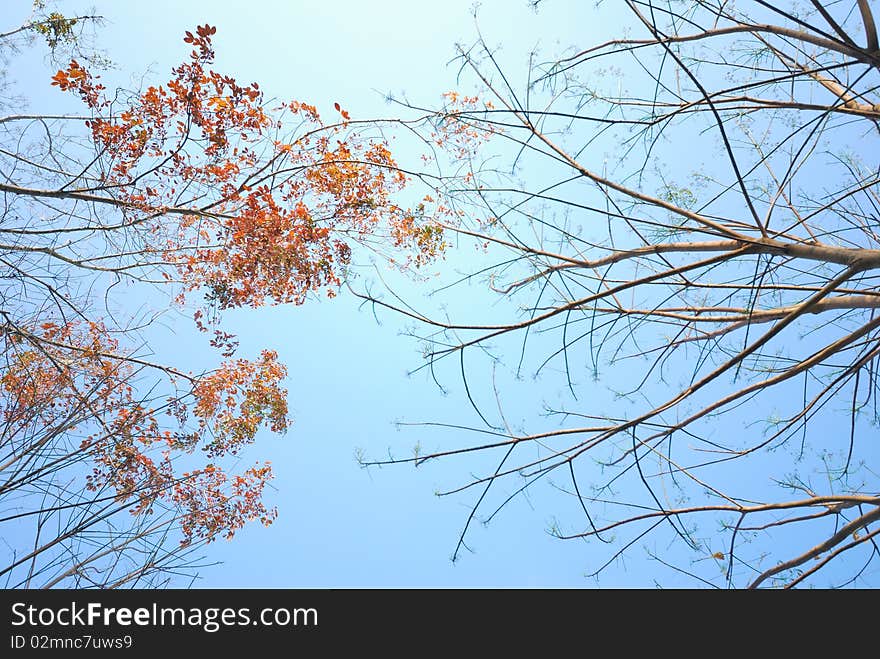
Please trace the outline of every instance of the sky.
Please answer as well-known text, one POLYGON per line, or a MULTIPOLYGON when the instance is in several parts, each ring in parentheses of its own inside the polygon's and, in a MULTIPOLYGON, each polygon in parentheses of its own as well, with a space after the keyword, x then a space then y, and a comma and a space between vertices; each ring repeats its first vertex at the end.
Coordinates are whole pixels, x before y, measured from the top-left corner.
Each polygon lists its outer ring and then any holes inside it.
MULTIPOLYGON (((468 536, 469 551, 453 564, 451 557, 474 496, 438 498, 435 491, 463 482, 469 473, 456 464, 362 469, 355 458, 358 448, 370 455, 405 454, 417 441, 431 448, 457 439, 398 427, 397 422, 444 421, 475 423, 454 376, 448 379, 449 395, 443 395, 424 373, 407 375, 421 364, 421 345, 405 335, 402 321, 385 313, 378 322, 350 296, 311 302, 299 307, 278 307, 230 314, 227 321, 241 340, 240 355, 256 354, 263 347, 275 348, 290 372, 287 384, 294 427, 282 438, 263 432, 246 458, 271 459, 276 477, 268 500, 279 508, 279 519, 268 529, 252 523, 230 542, 219 540, 208 547, 205 563, 221 563, 202 570, 195 587, 581 587, 594 584, 583 576, 590 568, 581 543, 563 543, 546 533, 554 518, 537 500, 518 499, 485 528, 477 523, 468 536)), ((104 74, 104 84, 124 86, 163 75, 189 52, 181 40, 184 31, 204 22, 216 26, 217 70, 227 71, 244 81, 257 80, 266 96, 307 101, 326 112, 338 101, 355 117, 387 116, 394 111, 384 99, 389 93, 428 105, 436 103, 444 91, 457 88, 454 44, 474 42, 477 24, 488 42, 501 46, 500 56, 525 71, 528 51, 537 46, 553 53, 601 33, 588 13, 563 2, 537 13, 520 0, 482 2, 474 22, 474 3, 457 0, 440 3, 385 0, 374 2, 179 2, 156 0, 142 3, 99 1, 92 5, 106 23, 96 32, 97 44, 113 61, 114 69, 104 74)), ((211 356, 198 337, 172 327, 154 343, 155 352, 198 369, 200 356, 211 356)), ((59 100, 47 84, 52 67, 31 60, 27 78, 32 111, 59 100)), ((630 573, 624 566, 605 586, 643 584, 646 574, 630 573)), ((418 300, 431 282, 401 282, 418 300)), ((29 2, 8 3, 26 15, 29 2)), ((71 1, 60 6, 67 13, 80 6, 71 1)))
MULTIPOLYGON (((440 368, 441 391, 421 367, 423 347, 400 317, 364 308, 349 294, 333 299, 310 299, 305 305, 230 311, 224 324, 241 339, 240 355, 251 356, 271 347, 289 368, 287 385, 293 428, 282 438, 263 431, 241 461, 271 460, 276 476, 267 502, 279 508, 279 518, 268 528, 251 523, 231 540, 209 544, 196 587, 606 587, 651 585, 662 567, 642 557, 616 560, 598 581, 586 576, 598 567, 590 544, 554 539, 547 529, 579 512, 553 495, 553 484, 512 500, 488 525, 474 524, 467 535, 468 548, 455 563, 450 560, 477 493, 438 497, 435 493, 464 483, 486 463, 453 459, 421 465, 362 469, 355 456, 362 449, 368 456, 405 455, 418 443, 424 452, 464 444, 472 439, 464 433, 408 425, 424 421, 478 425, 455 368, 440 368)), ((478 5, 464 0, 437 2, 395 0, 316 2, 290 0, 117 2, 105 0, 90 4, 106 21, 97 31, 97 44, 115 64, 103 77, 107 86, 138 87, 142 80, 161 80, 189 51, 181 41, 184 31, 207 22, 215 27, 216 68, 246 82, 257 81, 267 97, 303 100, 328 113, 337 101, 356 119, 392 116, 398 111, 385 97, 404 97, 416 105, 434 106, 444 91, 463 88, 454 61, 455 43, 472 44, 479 30, 505 70, 526 74, 531 49, 549 57, 604 40, 615 26, 599 21, 592 2, 543 1, 536 13, 525 0, 486 0, 478 5)), ((156 354, 195 371, 215 357, 186 317, 169 314, 152 337, 156 354)), ((566 398, 552 369, 547 379, 505 392, 505 411, 516 428, 527 423, 531 411, 566 398)), ((23 80, 34 111, 56 110, 59 94, 47 86, 52 67, 32 57, 13 73, 23 80)), ((442 279, 405 280, 378 266, 380 273, 423 310, 438 310, 430 293, 442 279)), ((492 312, 483 287, 460 285, 455 304, 464 309, 492 312)), ((458 267, 471 270, 479 255, 458 252, 442 265, 449 275, 458 267)), ((492 406, 491 373, 473 374, 481 403, 492 406)), ((609 391, 597 385, 582 402, 604 410, 611 403, 609 391)), ((606 383, 626 389, 627 372, 621 369, 606 383)), ((4 5, 10 15, 15 6, 26 17, 29 2, 17 0, 4 5)), ((604 3, 603 21, 615 21, 614 3, 604 3)), ((355 284, 365 286, 375 276, 365 267, 355 284)), ((68 14, 83 6, 72 0, 60 5, 68 14)), ((416 158, 416 153, 395 153, 399 161, 416 158)), ((662 544, 649 548, 660 555, 669 548, 662 544)))

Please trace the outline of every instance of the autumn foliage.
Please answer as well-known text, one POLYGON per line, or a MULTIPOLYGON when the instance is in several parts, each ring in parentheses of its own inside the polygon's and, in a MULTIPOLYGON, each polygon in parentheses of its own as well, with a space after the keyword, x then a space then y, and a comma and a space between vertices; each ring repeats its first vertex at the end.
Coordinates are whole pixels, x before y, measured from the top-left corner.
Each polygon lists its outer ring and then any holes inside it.
POLYGON ((391 198, 407 183, 384 141, 347 136, 348 112, 339 109, 342 122, 326 127, 314 106, 298 101, 279 104, 272 116, 262 105, 262 95, 256 83, 241 87, 233 78, 205 68, 214 58, 211 37, 217 30, 206 25, 186 34, 184 41, 193 46, 188 62, 174 69, 172 80, 133 97, 117 115, 104 87, 75 61, 54 76, 52 85, 79 95, 93 113, 108 113, 87 122, 98 150, 107 156, 101 184, 119 189, 124 211, 140 217, 157 239, 151 249, 175 266, 181 281, 189 291, 207 289, 219 308, 262 305, 267 301, 302 303, 308 293, 325 287, 331 295, 351 257, 351 241, 374 233, 382 226, 400 237, 414 236, 411 213, 393 204, 391 198), (301 123, 298 137, 290 142, 273 137, 289 120, 301 123), (197 207, 181 208, 181 195, 202 201, 197 207), (180 215, 175 227, 169 227, 168 214, 180 215))
MULTIPOLYGON (((212 69, 214 27, 204 25, 184 35, 191 52, 165 83, 128 93, 109 93, 98 76, 74 58, 52 77, 51 85, 80 99, 87 114, 82 123, 56 127, 79 135, 77 146, 64 154, 65 162, 77 162, 76 175, 59 174, 19 157, 21 174, 2 186, 25 219, 34 218, 49 199, 57 212, 39 226, 23 219, 17 239, 0 250, 18 259, 21 299, 45 298, 45 303, 26 306, 18 316, 7 312, 3 345, 6 363, 0 376, 4 455, 0 474, 24 472, 29 487, 63 469, 71 481, 59 499, 83 510, 107 504, 137 520, 138 532, 121 541, 120 552, 161 531, 152 561, 136 566, 125 579, 164 567, 155 555, 170 533, 181 550, 220 537, 230 538, 250 519, 269 525, 278 513, 263 502, 262 493, 273 472, 266 462, 232 473, 226 464, 254 440, 261 428, 283 434, 290 426, 284 381, 287 371, 271 349, 252 360, 236 357, 237 338, 222 327, 222 312, 232 308, 303 302, 316 291, 335 296, 358 245, 395 256, 396 265, 419 265, 437 256, 445 245, 433 209, 410 210, 394 202, 408 182, 374 124, 353 122, 348 112, 335 102, 335 123, 325 123, 315 106, 297 100, 267 104, 258 83, 245 84, 212 69), (166 290, 167 300, 188 311, 224 360, 208 372, 196 373, 139 357, 121 318, 95 313, 87 296, 69 304, 51 292, 88 278, 111 294, 113 281, 129 280, 166 290), (143 522, 152 515, 172 520, 172 525, 143 522)), ((51 563, 55 545, 73 546, 99 520, 84 516, 58 537, 10 564, 4 575, 43 555, 51 563)), ((78 584, 88 569, 111 571, 104 556, 115 537, 99 548, 82 551, 55 580, 78 584)), ((13 473, 0 488, 0 497, 22 484, 13 473)), ((173 558, 173 547, 160 555, 173 558)))

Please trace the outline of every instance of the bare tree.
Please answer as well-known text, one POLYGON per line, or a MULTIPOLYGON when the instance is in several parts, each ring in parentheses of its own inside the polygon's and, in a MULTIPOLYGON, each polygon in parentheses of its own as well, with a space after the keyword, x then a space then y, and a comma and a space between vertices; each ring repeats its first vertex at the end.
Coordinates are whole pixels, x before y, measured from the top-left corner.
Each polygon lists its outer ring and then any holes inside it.
POLYGON ((490 457, 478 473, 445 493, 473 491, 473 504, 455 553, 463 548, 474 519, 489 519, 513 499, 548 481, 578 515, 551 529, 560 538, 588 540, 585 556, 594 575, 645 547, 656 566, 657 581, 727 587, 877 585, 880 490, 877 396, 880 341, 878 138, 880 131, 880 54, 873 6, 868 0, 832 2, 630 2, 597 7, 596 21, 615 37, 543 64, 535 53, 524 81, 483 38, 460 52, 461 76, 481 90, 471 97, 451 92, 440 111, 424 110, 421 133, 446 182, 436 190, 461 218, 438 225, 450 242, 477 241, 488 259, 471 261, 458 283, 481 280, 498 300, 442 316, 423 311, 415 301, 364 293, 373 306, 394 309, 415 321, 414 333, 429 342, 427 365, 433 370, 453 360, 481 422, 471 428, 475 441, 367 465, 490 457), (498 411, 490 410, 476 374, 479 363, 495 369, 500 361, 514 374, 540 374, 543 391, 569 390, 568 402, 516 429, 505 421, 505 409, 519 404, 514 383, 497 386, 498 411))

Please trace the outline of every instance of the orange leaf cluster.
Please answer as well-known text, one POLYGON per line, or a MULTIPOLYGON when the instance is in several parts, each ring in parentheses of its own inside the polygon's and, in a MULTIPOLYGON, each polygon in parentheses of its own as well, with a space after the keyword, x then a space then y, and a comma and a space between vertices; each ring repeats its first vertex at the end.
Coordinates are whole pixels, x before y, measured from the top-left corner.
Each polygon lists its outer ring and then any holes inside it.
POLYGON ((265 423, 272 432, 283 433, 288 427, 286 392, 278 386, 287 373, 286 368, 277 362, 277 355, 274 351, 264 350, 259 361, 255 363, 240 359, 224 363, 213 373, 201 379, 194 389, 195 403, 193 413, 199 420, 199 431, 211 430, 214 439, 205 447, 209 457, 214 457, 237 453, 243 445, 252 441, 259 427, 265 423))
POLYGON ((309 293, 324 289, 332 296, 352 256, 352 243, 385 234, 389 245, 417 250, 421 262, 437 255, 440 242, 425 239, 419 218, 395 205, 391 198, 407 184, 384 140, 358 135, 348 130, 350 114, 335 102, 344 123, 325 126, 314 106, 296 100, 282 105, 275 116, 264 108, 258 84, 243 85, 209 68, 215 57, 211 38, 216 29, 206 25, 186 34, 184 41, 194 47, 187 62, 173 69, 173 77, 164 85, 151 87, 129 99, 124 110, 110 115, 111 103, 91 76, 74 61, 53 79, 60 88, 78 93, 97 116, 89 122, 94 142, 105 160, 104 184, 113 185, 131 213, 139 213, 152 227, 167 263, 173 263, 186 291, 204 291, 211 310, 271 303, 302 303, 309 293), (299 122, 296 133, 287 139, 275 139, 287 117, 299 122), (169 230, 168 213, 173 208, 180 220, 175 231, 169 230))
POLYGON ((462 95, 452 90, 442 95, 446 101, 445 110, 438 123, 437 128, 432 134, 432 138, 437 146, 443 147, 454 158, 463 160, 473 156, 484 142, 500 130, 486 120, 486 114, 494 109, 490 101, 480 102, 479 97, 462 95))
POLYGON ((187 511, 182 520, 183 544, 188 545, 195 539, 214 540, 218 534, 230 540, 247 520, 258 519, 266 526, 270 525, 277 516, 277 509, 267 509, 261 498, 263 489, 272 476, 271 466, 266 463, 250 468, 232 480, 222 471, 209 464, 199 472, 184 474, 184 479, 174 485, 173 500, 187 511), (232 496, 226 494, 231 488, 232 496))
POLYGON ((10 334, 6 337, 9 362, 0 380, 0 403, 9 434, 26 431, 29 424, 72 431, 74 422, 80 425, 81 444, 67 447, 68 456, 85 455, 93 465, 84 487, 93 493, 109 490, 119 502, 132 502, 132 514, 151 514, 157 501, 165 501, 180 507, 186 544, 196 537, 207 540, 220 533, 230 536, 248 519, 259 519, 268 524, 274 517, 259 500, 264 486, 271 477, 271 469, 249 470, 238 476, 230 476, 214 463, 177 475, 174 462, 185 454, 190 464, 198 446, 212 459, 237 453, 244 444, 251 441, 261 423, 278 433, 288 428, 286 392, 279 384, 287 373, 273 352, 265 351, 255 364, 240 358, 203 377, 191 377, 192 414, 198 419, 195 429, 187 426, 187 396, 173 397, 169 412, 180 424, 175 430, 163 427, 158 410, 146 407, 136 397, 133 379, 136 370, 101 323, 46 323, 29 333, 10 334), (231 514, 224 519, 218 516, 221 509, 231 514))

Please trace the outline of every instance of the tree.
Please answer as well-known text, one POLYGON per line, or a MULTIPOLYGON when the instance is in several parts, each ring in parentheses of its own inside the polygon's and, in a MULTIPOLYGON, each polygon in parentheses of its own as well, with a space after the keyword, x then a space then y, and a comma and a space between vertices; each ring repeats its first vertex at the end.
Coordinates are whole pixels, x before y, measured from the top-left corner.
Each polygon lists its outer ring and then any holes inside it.
POLYGON ((877 441, 878 358, 880 351, 878 136, 880 129, 880 53, 873 9, 867 0, 840 2, 660 2, 626 1, 628 17, 596 15, 595 25, 613 26, 615 37, 542 64, 534 52, 524 82, 483 38, 459 52, 462 77, 471 76, 478 94, 450 93, 439 111, 406 105, 421 114, 421 134, 444 181, 436 186, 464 216, 438 224, 452 243, 476 242, 486 257, 466 262, 457 286, 444 287, 451 305, 446 317, 369 292, 360 294, 371 304, 405 313, 428 346, 426 367, 435 372, 451 360, 480 419, 471 441, 419 450, 415 456, 366 461, 377 464, 473 459, 476 473, 442 494, 472 492, 472 506, 454 554, 459 554, 475 519, 489 520, 514 499, 550 482, 561 506, 578 514, 550 528, 560 538, 587 540, 586 558, 594 575, 645 547, 656 568, 657 580, 718 587, 876 584, 880 511, 877 441), (527 402, 515 379, 532 372, 546 398, 564 388, 569 397, 519 426, 506 420, 527 402), (482 280, 497 299, 456 309, 454 292, 482 280))
POLYGON ((304 301, 320 292, 335 296, 356 244, 396 259, 401 269, 432 256, 442 243, 394 199, 407 183, 375 123, 353 121, 337 102, 333 122, 323 121, 316 107, 300 101, 270 102, 256 83, 241 85, 232 76, 213 70, 215 28, 205 25, 185 34, 184 60, 163 83, 110 93, 94 70, 100 59, 82 42, 80 29, 96 17, 67 18, 37 2, 33 18, 0 36, 0 47, 12 58, 27 37, 45 40, 61 67, 45 80, 72 99, 79 112, 13 112, 14 87, 6 86, 0 120, 2 315, 0 386, 0 536, 4 537, 0 573, 6 587, 110 587, 167 584, 175 575, 195 573, 197 549, 219 537, 230 538, 249 520, 270 524, 278 513, 261 496, 273 473, 268 462, 235 467, 260 428, 282 434, 291 424, 283 381, 287 371, 270 348, 253 359, 236 358, 237 338, 223 328, 222 311, 304 301), (219 354, 213 369, 192 373, 175 365, 174 356, 153 355, 149 332, 166 309, 188 311, 219 354))

